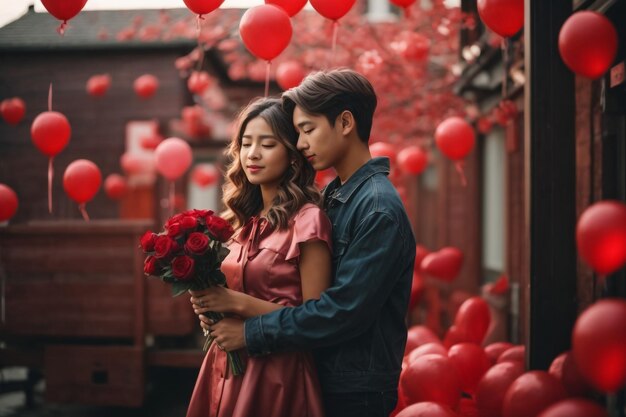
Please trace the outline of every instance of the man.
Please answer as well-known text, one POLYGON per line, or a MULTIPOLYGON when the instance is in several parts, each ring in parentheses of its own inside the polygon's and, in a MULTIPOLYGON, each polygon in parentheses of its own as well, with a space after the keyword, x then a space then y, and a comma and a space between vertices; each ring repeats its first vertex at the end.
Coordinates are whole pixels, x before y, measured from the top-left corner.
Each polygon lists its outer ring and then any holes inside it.
POLYGON ((365 77, 351 70, 342 69, 311 74, 297 87, 283 94, 283 106, 293 117, 294 124, 299 133, 298 148, 318 171, 333 167, 339 176, 324 189, 324 206, 333 225, 333 265, 335 273, 333 285, 316 300, 310 300, 298 307, 281 309, 271 313, 241 321, 226 319, 206 327, 220 334, 219 344, 228 350, 246 347, 252 357, 288 350, 314 350, 327 416, 387 416, 396 407, 398 382, 406 338, 405 318, 410 292, 415 254, 415 242, 409 222, 398 194, 388 179, 389 161, 385 158, 371 159, 368 144, 377 99, 372 87, 365 77))

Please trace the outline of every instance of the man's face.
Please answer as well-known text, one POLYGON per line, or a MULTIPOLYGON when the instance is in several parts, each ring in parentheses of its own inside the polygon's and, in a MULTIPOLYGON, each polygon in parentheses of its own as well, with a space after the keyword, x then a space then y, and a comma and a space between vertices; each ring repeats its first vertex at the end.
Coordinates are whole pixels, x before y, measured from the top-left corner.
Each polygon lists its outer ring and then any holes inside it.
POLYGON ((348 142, 342 133, 342 126, 340 116, 336 119, 335 126, 331 126, 326 117, 319 115, 312 115, 304 112, 300 107, 296 106, 293 115, 293 123, 299 135, 297 145, 297 147, 316 170, 322 170, 336 166, 337 163, 346 156, 348 142))

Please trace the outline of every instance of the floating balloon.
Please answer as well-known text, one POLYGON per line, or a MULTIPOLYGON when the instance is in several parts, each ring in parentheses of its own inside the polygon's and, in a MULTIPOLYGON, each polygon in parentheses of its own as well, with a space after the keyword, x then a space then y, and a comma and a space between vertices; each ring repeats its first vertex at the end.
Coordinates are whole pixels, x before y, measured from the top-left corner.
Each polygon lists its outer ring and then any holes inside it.
POLYGON ((414 361, 418 358, 425 355, 430 354, 436 354, 440 355, 444 357, 448 356, 448 351, 441 343, 437 342, 432 342, 428 343, 425 343, 414 349, 408 354, 408 365, 414 361))
POLYGON ((565 64, 576 74, 592 79, 599 78, 609 69, 615 58, 618 47, 618 37, 616 29, 610 20, 602 14, 592 11, 580 11, 571 15, 562 26, 559 35, 559 52, 565 64))
POLYGON ((522 364, 517 362, 504 362, 506 363, 496 364, 487 371, 478 383, 475 396, 477 406, 480 417, 502 417, 502 407, 505 394, 512 383, 525 372, 522 364))
POLYGON ((127 183, 124 177, 118 174, 110 174, 105 180, 104 184, 104 188, 106 193, 108 197, 114 200, 118 200, 124 197, 128 190, 127 183))
POLYGON ((456 314, 454 324, 461 332, 466 340, 474 343, 481 344, 488 330, 491 319, 489 308, 485 300, 480 297, 472 297, 463 302, 456 314))
POLYGON ((186 6, 193 12, 199 15, 200 19, 204 15, 210 13, 220 7, 224 0, 183 0, 186 6))
POLYGON ((136 94, 143 99, 147 99, 152 97, 156 92, 159 86, 159 82, 157 78, 150 74, 145 74, 135 79, 133 86, 136 94))
POLYGON ((407 341, 405 349, 405 355, 407 355, 414 349, 424 344, 433 342, 441 344, 441 342, 437 335, 429 328, 423 325, 416 325, 409 328, 407 334, 407 341))
POLYGON ((153 150, 163 141, 163 137, 158 134, 151 134, 153 135, 146 136, 140 139, 140 146, 144 149, 149 150, 153 150))
POLYGON ((591 391, 591 388, 582 375, 576 365, 575 361, 571 352, 568 351, 561 354, 554 359, 549 369, 549 373, 559 379, 567 392, 571 397, 580 396, 584 396, 591 391))
POLYGON ((201 94, 209 87, 213 84, 213 80, 210 76, 206 71, 193 71, 190 76, 187 83, 188 88, 191 93, 196 94, 201 94))
POLYGON ((489 29, 503 37, 511 37, 521 30, 524 25, 524 0, 477 0, 477 7, 480 18, 489 29))
POLYGON ((398 413, 395 417, 455 417, 458 415, 453 412, 450 408, 441 404, 434 402, 425 402, 427 401, 414 404, 410 405, 398 413))
POLYGON ((461 343, 468 342, 470 341, 466 337, 460 330, 456 325, 451 325, 446 331, 443 342, 444 347, 448 349, 454 345, 461 343))
POLYGON ((529 371, 518 377, 509 387, 504 397, 502 411, 502 417, 536 417, 540 413, 551 405, 565 398, 566 394, 561 384, 555 377, 544 371, 529 371))
POLYGON ((539 417, 608 417, 607 411, 600 406, 598 404, 588 400, 580 398, 568 398, 552 405, 539 414, 539 417))
POLYGON ((287 90, 291 88, 296 87, 299 85, 306 75, 306 73, 302 65, 297 61, 287 61, 278 65, 276 72, 276 80, 279 85, 283 90, 287 90))
POLYGON ((85 204, 95 196, 99 189, 102 181, 102 177, 99 169, 96 164, 88 160, 80 159, 69 164, 65 171, 63 179, 63 186, 68 196, 79 204, 79 208, 85 220, 90 220, 85 209, 85 204))
POLYGON ((308 0, 265 0, 265 4, 271 4, 280 7, 291 17, 295 15, 304 7, 308 0))
POLYGON ((518 362, 524 365, 526 360, 525 355, 526 350, 524 345, 515 345, 501 353, 497 360, 497 363, 508 362, 518 362))
POLYGON ((448 356, 457 370, 457 373, 460 379, 462 391, 468 394, 474 394, 477 384, 485 373, 490 367, 490 362, 483 350, 479 345, 472 343, 462 343, 451 346, 448 352, 448 356))
POLYGON ((419 146, 409 146, 398 153, 397 158, 398 165, 402 171, 408 174, 416 175, 422 173, 426 169, 428 162, 428 156, 419 146))
POLYGON ((485 353, 490 361, 492 365, 496 363, 499 356, 505 351, 514 346, 512 343, 506 342, 495 342, 488 345, 484 348, 485 353))
POLYGON ((54 111, 48 111, 40 114, 35 118, 31 126, 31 137, 34 144, 40 151, 49 157, 54 157, 66 147, 69 141, 71 134, 71 127, 66 117, 61 113, 54 111))
POLYGON ((257 57, 266 61, 270 61, 278 56, 288 45, 292 36, 292 26, 289 16, 282 8, 269 4, 265 4, 248 9, 241 18, 239 26, 240 35, 245 45, 250 52, 257 57))
POLYGON ((192 181, 201 187, 205 187, 216 183, 220 175, 219 171, 211 164, 200 164, 195 166, 193 170, 191 175, 192 181))
MULTIPOLYGON (((421 62, 425 61, 427 59, 431 45, 431 40, 422 34, 407 30, 399 33, 390 45, 391 48, 405 59, 410 61, 421 62)), ((405 9, 405 15, 408 10, 409 9, 405 9)))
POLYGON ((21 98, 15 97, 14 98, 4 99, 0 104, 0 113, 6 122, 11 125, 17 125, 23 118, 25 114, 26 108, 24 101, 21 98))
POLYGON ((626 300, 609 298, 598 301, 585 310, 577 319, 572 334, 572 350, 576 365, 586 379, 597 389, 604 392, 615 392, 624 386, 626 379, 626 300))
POLYGON ((156 148, 155 153, 156 169, 168 180, 173 181, 181 177, 187 170, 190 166, 192 161, 192 150, 188 143, 182 139, 173 137, 165 140, 156 148))
POLYGON ((51 15, 62 21, 62 23, 58 30, 60 34, 64 34, 64 29, 67 24, 67 21, 74 17, 81 11, 88 0, 41 0, 43 5, 51 15))
POLYGON ((618 201, 605 200, 592 205, 584 211, 577 222, 576 237, 578 251, 583 260, 589 264, 597 273, 605 275, 610 274, 618 270, 626 263, 626 205, 618 201))
POLYGON ((13 217, 16 212, 18 208, 18 199, 16 194, 13 189, 6 185, 0 183, 0 222, 6 221, 13 217))
POLYGON ((86 84, 86 90, 88 94, 95 97, 99 97, 104 96, 110 87, 111 81, 110 75, 106 74, 101 74, 99 75, 94 75, 89 78, 86 84))
POLYGON ((389 158, 391 165, 395 164, 396 160, 396 156, 397 154, 394 146, 388 143, 384 142, 376 142, 368 146, 372 157, 385 157, 389 158))
POLYGON ((465 158, 473 148, 475 141, 475 134, 473 129, 470 124, 460 117, 450 117, 439 124, 435 132, 435 138, 436 144, 443 154, 452 160, 459 160, 465 158))
POLYGON ((356 0, 310 0, 311 5, 318 13, 327 18, 335 21, 339 19, 348 13, 355 3, 356 0))
POLYGON ((410 16, 410 7, 414 4, 416 0, 390 0, 390 2, 399 7, 403 8, 404 10, 405 16, 408 17, 410 16))
POLYGON ((407 366, 401 376, 400 382, 408 404, 430 401, 454 408, 456 407, 460 399, 461 391, 460 381, 456 370, 453 364, 449 358, 436 354, 428 354, 418 358, 407 366))
POLYGON ((421 263, 421 269, 429 275, 447 282, 450 282, 456 278, 463 264, 463 253, 458 248, 452 247, 445 247, 436 252, 432 252, 426 256, 424 258, 421 263))

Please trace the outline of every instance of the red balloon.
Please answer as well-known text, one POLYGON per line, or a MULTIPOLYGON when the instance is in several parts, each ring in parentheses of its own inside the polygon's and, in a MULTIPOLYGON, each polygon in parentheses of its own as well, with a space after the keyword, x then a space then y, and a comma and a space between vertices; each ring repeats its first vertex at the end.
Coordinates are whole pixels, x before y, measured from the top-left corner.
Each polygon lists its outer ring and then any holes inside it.
POLYGON ((156 148, 155 153, 156 168, 164 177, 171 181, 176 180, 184 174, 190 166, 192 161, 192 152, 191 148, 187 142, 179 138, 167 138, 156 148))
POLYGON ((414 271, 413 275, 409 305, 409 311, 412 311, 416 307, 422 296, 424 291, 424 283, 422 278, 420 274, 414 271))
POLYGON ((489 359, 492 365, 496 363, 499 356, 505 351, 514 346, 512 343, 506 342, 495 342, 488 345, 484 348, 485 353, 489 359))
POLYGON ((63 185, 66 192, 70 198, 80 204, 88 202, 95 196, 99 189, 102 181, 101 173, 97 165, 90 161, 84 159, 80 159, 73 162, 66 168, 63 179, 63 185))
POLYGON ((578 251, 580 255, 597 273, 605 275, 615 272, 626 263, 626 205, 620 201, 605 200, 592 205, 583 212, 577 223, 576 236, 578 251))
POLYGON ((271 4, 280 7, 291 17, 295 15, 304 7, 308 0, 265 0, 265 4, 271 4))
POLYGON ((42 5, 46 8, 48 12, 58 19, 63 21, 67 21, 77 15, 83 8, 88 0, 42 0, 42 5))
POLYGON ((213 84, 213 80, 210 76, 206 71, 193 71, 190 76, 187 83, 188 88, 191 93, 196 94, 201 94, 209 87, 213 84))
POLYGON ((390 2, 399 7, 406 8, 404 7, 408 7, 415 3, 416 0, 390 0, 390 2))
POLYGON ((248 9, 241 18, 239 26, 240 35, 245 45, 250 52, 257 57, 266 61, 270 61, 278 56, 288 45, 292 36, 292 25, 288 14, 281 7, 265 4, 248 9))
POLYGON ((544 371, 529 371, 520 376, 511 384, 506 393, 503 402, 502 413, 502 417, 535 417, 551 405, 567 397, 566 393, 560 382, 553 376, 544 371))
POLYGON ((86 90, 88 94, 95 97, 99 97, 104 96, 110 87, 111 79, 110 75, 106 74, 102 74, 100 75, 94 75, 87 80, 86 86, 86 90))
POLYGON ((456 314, 454 323, 467 340, 474 343, 481 344, 488 330, 491 318, 489 308, 485 300, 480 297, 472 297, 463 302, 456 314))
POLYGON ((432 354, 436 354, 440 355, 444 357, 448 356, 448 350, 438 342, 431 342, 422 345, 414 349, 408 354, 407 359, 409 364, 413 362, 418 358, 425 355, 432 354))
POLYGON ((539 417, 608 417, 608 412, 596 403, 585 399, 577 398, 569 398, 556 403, 551 406, 539 414, 539 417))
POLYGON ((416 254, 414 266, 414 271, 416 272, 420 272, 422 271, 421 266, 421 264, 425 256, 426 257, 430 253, 429 249, 422 245, 416 245, 416 254))
POLYGON ((426 169, 428 162, 428 155, 419 146, 410 146, 399 152, 397 156, 397 161, 401 170, 408 174, 416 175, 422 173, 426 169))
POLYGON ((348 13, 355 3, 356 0, 310 0, 310 3, 315 10, 320 14, 328 19, 336 21, 348 13))
POLYGON ((146 136, 140 139, 140 146, 144 149, 149 150, 153 150, 157 148, 159 144, 163 141, 163 137, 158 134, 151 134, 153 135, 146 136))
POLYGON ((106 193, 108 197, 114 200, 118 200, 122 198, 126 195, 128 189, 126 181, 124 177, 118 174, 110 174, 105 180, 104 184, 104 188, 106 193))
POLYGON ((68 143, 71 135, 71 127, 66 117, 61 113, 53 111, 48 111, 40 114, 36 117, 31 126, 31 137, 34 144, 41 152, 50 157, 53 157, 63 150, 68 143))
POLYGON ((510 385, 520 376, 524 373, 524 368, 522 364, 518 362, 504 362, 506 363, 496 364, 487 371, 478 383, 475 397, 478 410, 480 417, 502 417, 502 406, 505 395, 510 385))
POLYGON ((410 405, 397 414, 396 417, 456 417, 457 415, 450 408, 435 402, 422 402, 410 405))
POLYGON ((592 11, 580 11, 571 15, 562 26, 559 35, 559 52, 565 64, 576 74, 593 79, 600 77, 609 69, 615 58, 618 46, 618 37, 616 29, 610 20, 602 14, 592 11))
POLYGON ((447 329, 445 334, 443 342, 444 346, 448 349, 454 345, 461 343, 467 342, 469 341, 463 333, 459 330, 457 326, 453 325, 447 329))
POLYGON ((302 65, 297 61, 287 61, 278 65, 276 72, 276 80, 279 85, 283 90, 287 90, 291 88, 296 87, 299 85, 306 75, 306 73, 302 65))
POLYGON ((201 16, 209 13, 220 7, 224 0, 183 0, 186 6, 193 12, 201 16))
POLYGON ((421 263, 421 267, 424 272, 434 277, 445 281, 450 282, 456 278, 463 264, 463 253, 458 248, 452 247, 445 247, 436 252, 433 252, 424 257, 421 263))
POLYGON ((192 181, 201 187, 205 187, 216 183, 219 177, 219 172, 214 165, 206 164, 196 165, 191 174, 192 181))
POLYGON ((133 86, 136 94, 140 97, 146 99, 152 97, 156 92, 159 86, 159 82, 157 78, 150 74, 144 74, 136 79, 133 86))
POLYGON ((13 125, 17 125, 23 118, 25 114, 26 109, 24 101, 21 98, 15 97, 14 98, 4 99, 0 104, 0 112, 3 118, 8 124, 13 125))
POLYGON ((508 349, 503 352, 498 358, 496 363, 511 362, 518 362, 524 365, 525 363, 525 354, 526 350, 524 345, 515 345, 508 349))
POLYGON ((422 34, 410 31, 401 31, 390 45, 391 48, 405 59, 418 62, 424 61, 428 56, 431 45, 431 41, 429 38, 422 34))
POLYGON ((604 392, 613 392, 623 387, 626 381, 626 300, 609 298, 598 301, 585 310, 578 318, 575 324, 572 335, 572 350, 576 365, 586 379, 597 389, 604 392))
POLYGON ((473 148, 475 143, 475 134, 473 129, 470 124, 460 117, 450 117, 439 124, 435 132, 435 138, 436 144, 443 154, 452 160, 459 160, 465 158, 473 148))
POLYGON ((459 417, 480 417, 478 413, 478 409, 477 409, 475 400, 470 398, 461 398, 458 409, 459 417))
POLYGON ((505 37, 509 37, 514 35, 522 29, 524 25, 524 0, 477 0, 477 6, 480 17, 487 27, 501 36, 505 37))
POLYGON ((580 372, 570 351, 568 351, 561 354, 554 359, 549 369, 549 373, 559 379, 570 396, 585 396, 591 389, 580 372))
POLYGON ((13 189, 4 184, 0 184, 0 222, 6 221, 13 217, 17 210, 18 206, 18 199, 16 194, 13 189))
POLYGON ((462 343, 451 346, 448 352, 448 356, 454 365, 460 378, 462 391, 469 394, 474 394, 477 384, 485 373, 491 366, 489 360, 480 346, 472 343, 462 343))
POLYGON ((416 325, 409 328, 407 334, 407 340, 405 350, 405 355, 407 355, 414 349, 424 344, 433 342, 441 344, 441 342, 437 335, 429 328, 423 325, 416 325))
POLYGON ((418 358, 407 366, 401 376, 400 382, 408 404, 418 403, 424 401, 430 401, 455 408, 459 401, 461 393, 460 382, 458 375, 454 366, 449 358, 436 354, 428 354, 418 358))
POLYGON ((396 151, 394 146, 388 143, 384 142, 376 142, 368 146, 372 157, 386 157, 390 159, 390 164, 395 164, 396 158, 396 151))

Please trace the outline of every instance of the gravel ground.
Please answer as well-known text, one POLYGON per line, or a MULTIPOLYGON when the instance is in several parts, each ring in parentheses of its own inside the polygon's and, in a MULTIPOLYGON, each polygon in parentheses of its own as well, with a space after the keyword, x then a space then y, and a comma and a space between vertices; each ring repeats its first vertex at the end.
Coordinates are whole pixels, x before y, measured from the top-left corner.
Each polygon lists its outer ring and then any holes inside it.
MULTIPOLYGON (((70 405, 48 404, 43 401, 45 386, 42 381, 35 387, 35 407, 27 407, 25 403, 25 396, 23 392, 15 392, 0 394, 0 417, 156 417, 184 417, 189 399, 197 376, 197 370, 185 369, 159 369, 154 372, 146 391, 146 399, 142 408, 99 407, 79 405, 70 405)), ((19 380, 26 373, 20 368, 2 369, 2 378, 9 379, 19 380)))

